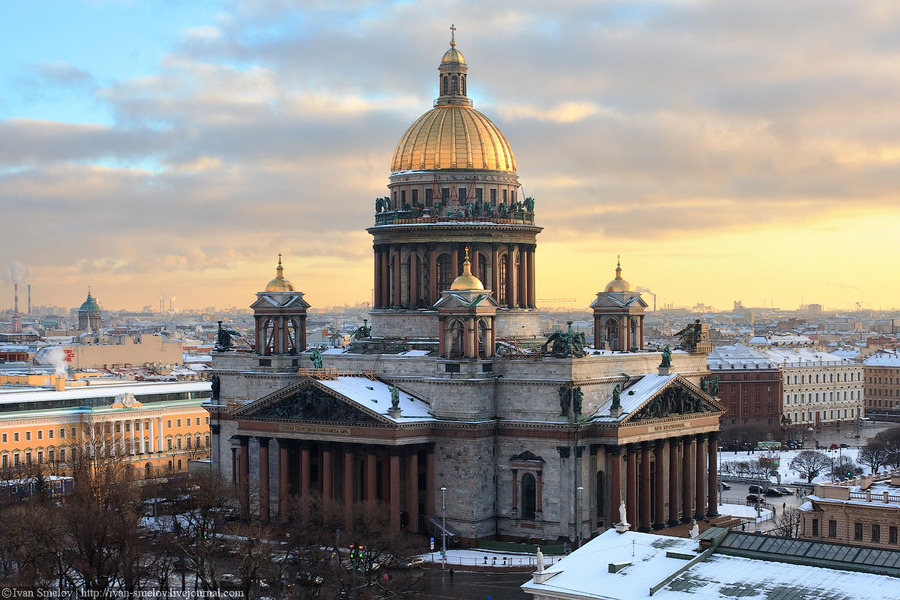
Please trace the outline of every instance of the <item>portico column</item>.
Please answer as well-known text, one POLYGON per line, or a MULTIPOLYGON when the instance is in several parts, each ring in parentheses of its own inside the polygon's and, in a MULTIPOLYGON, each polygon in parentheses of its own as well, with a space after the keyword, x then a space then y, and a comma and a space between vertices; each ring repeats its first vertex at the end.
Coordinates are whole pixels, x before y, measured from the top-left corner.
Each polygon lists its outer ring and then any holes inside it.
POLYGON ((376 495, 377 493, 376 481, 377 473, 377 468, 376 457, 374 448, 369 448, 366 453, 365 464, 366 469, 365 473, 366 493, 365 498, 367 502, 375 502, 377 499, 376 495))
POLYGON ((381 270, 381 286, 382 308, 390 308, 391 303, 390 274, 390 245, 381 245, 381 261, 382 265, 381 270))
POLYGON ((348 528, 351 522, 352 518, 355 495, 354 485, 355 479, 355 458, 351 445, 345 444, 343 458, 343 500, 345 511, 345 521, 348 528))
POLYGON ((136 441, 136 426, 137 420, 130 420, 131 438, 131 455, 136 455, 138 452, 136 441))
POLYGON ((321 456, 322 460, 321 466, 322 476, 322 496, 324 504, 330 504, 333 500, 333 448, 329 445, 324 445, 321 456))
POLYGON ((650 448, 650 442, 641 442, 640 488, 640 525, 639 530, 643 532, 648 532, 651 528, 651 497, 650 448))
POLYGON ((392 448, 389 457, 390 472, 389 476, 390 480, 389 484, 390 490, 390 514, 391 526, 394 531, 399 532, 401 528, 400 517, 401 510, 400 483, 401 474, 400 469, 400 457, 398 448, 392 448))
POLYGON ((279 520, 282 524, 288 522, 288 513, 290 498, 289 475, 289 449, 288 445, 290 441, 279 437, 278 442, 278 498, 279 520))
POLYGON ((147 418, 148 430, 148 448, 150 453, 154 453, 154 448, 155 442, 153 434, 153 426, 154 418, 147 418))
POLYGON ((499 260, 499 243, 495 242, 491 244, 491 287, 493 294, 495 300, 499 303, 500 295, 499 260))
POLYGON ((543 473, 540 469, 537 473, 537 479, 536 502, 536 510, 543 513, 543 493, 542 495, 543 486, 542 481, 543 473))
POLYGON ((692 513, 692 486, 693 482, 692 477, 693 468, 692 463, 693 436, 684 436, 682 439, 683 444, 682 463, 682 513, 681 522, 687 523, 691 521, 692 513))
POLYGON ((515 308, 517 304, 516 303, 515 248, 517 247, 513 244, 509 244, 507 248, 506 283, 506 303, 508 308, 515 308))
POLYGON ((393 244, 393 284, 391 306, 400 308, 402 304, 401 271, 402 266, 402 262, 401 258, 402 254, 402 245, 398 244, 393 244))
POLYGON ((694 517, 699 520, 705 518, 705 509, 706 491, 705 487, 706 481, 706 435, 701 433, 696 436, 695 471, 695 478, 696 504, 694 517))
POLYGON ((425 468, 426 474, 425 491, 426 495, 425 504, 425 511, 427 515, 435 515, 434 504, 434 496, 435 492, 434 483, 434 450, 430 446, 425 453, 425 468))
POLYGON ((374 259, 374 308, 381 308, 381 260, 379 246, 377 245, 373 245, 374 259))
POLYGON ((427 302, 429 307, 430 307, 437 302, 439 293, 437 281, 437 265, 436 244, 432 242, 428 244, 428 263, 429 273, 428 294, 428 298, 427 302))
POLYGON ((418 531, 418 523, 419 519, 418 512, 418 452, 412 451, 407 454, 407 510, 409 517, 409 531, 413 533, 418 531))
POLYGON ((310 448, 308 444, 302 444, 300 452, 300 471, 299 494, 300 498, 305 498, 309 496, 310 490, 310 461, 310 448))
POLYGON ((655 477, 655 498, 656 502, 655 511, 655 518, 654 529, 665 529, 665 498, 664 475, 666 470, 664 466, 664 453, 666 442, 663 438, 654 441, 655 477))
POLYGON ((708 483, 707 487, 708 499, 708 504, 707 517, 718 517, 717 505, 718 507, 717 496, 718 487, 717 474, 718 461, 717 456, 718 432, 712 432, 708 434, 708 483))
POLYGON ((157 452, 162 452, 165 450, 163 442, 163 421, 162 417, 157 417, 158 428, 157 429, 157 452))
POLYGON ((628 444, 626 450, 627 454, 626 461, 626 506, 628 519, 634 529, 638 529, 637 483, 638 475, 637 470, 636 457, 638 449, 635 444, 628 444))
POLYGON ((409 284, 409 306, 414 309, 417 307, 419 298, 418 283, 418 275, 419 271, 418 264, 418 256, 416 246, 414 243, 410 248, 409 284))
POLYGON ((249 436, 238 436, 240 445, 239 466, 239 487, 241 507, 243 518, 248 521, 250 516, 249 495, 249 436))
POLYGON ((120 420, 118 422, 120 430, 119 445, 119 456, 126 456, 126 444, 125 425, 126 421, 120 420))
POLYGON ((536 308, 535 265, 535 245, 531 244, 527 253, 528 266, 527 307, 530 308, 536 308))
POLYGON ((621 446, 615 445, 613 446, 606 446, 606 453, 609 458, 610 482, 610 504, 608 513, 612 523, 616 518, 621 500, 622 502, 621 485, 621 446))
POLYGON ((671 438, 668 440, 669 450, 669 467, 668 471, 669 483, 669 516, 667 524, 670 526, 677 525, 679 521, 678 473, 680 442, 679 438, 671 438))
POLYGON ((270 439, 266 437, 257 437, 259 445, 259 498, 260 507, 259 518, 263 523, 267 523, 270 518, 270 488, 269 465, 269 445, 270 439))
POLYGON ((518 285, 518 294, 517 292, 518 303, 522 308, 527 307, 527 287, 528 275, 527 246, 523 244, 518 245, 519 251, 519 262, 518 285))
POLYGON ((450 266, 451 270, 451 274, 450 281, 454 281, 459 274, 459 257, 458 244, 452 242, 450 252, 451 262, 450 266))

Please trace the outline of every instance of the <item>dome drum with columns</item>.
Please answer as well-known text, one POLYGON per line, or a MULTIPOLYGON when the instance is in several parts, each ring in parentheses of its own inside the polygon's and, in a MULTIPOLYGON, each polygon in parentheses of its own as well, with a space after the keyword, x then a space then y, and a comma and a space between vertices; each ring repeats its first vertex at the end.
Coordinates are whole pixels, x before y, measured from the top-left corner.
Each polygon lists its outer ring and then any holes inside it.
POLYGON ((466 94, 468 67, 453 38, 439 66, 439 95, 432 109, 415 121, 401 138, 394 154, 389 186, 390 196, 376 201, 376 225, 367 229, 373 237, 374 263, 373 336, 434 337, 433 311, 444 290, 462 273, 462 253, 467 246, 471 252, 471 273, 485 282, 502 313, 497 316, 496 335, 503 337, 530 337, 540 335, 536 312, 535 267, 536 236, 543 228, 534 225, 534 200, 522 197, 513 150, 499 129, 486 116, 475 110, 466 94))

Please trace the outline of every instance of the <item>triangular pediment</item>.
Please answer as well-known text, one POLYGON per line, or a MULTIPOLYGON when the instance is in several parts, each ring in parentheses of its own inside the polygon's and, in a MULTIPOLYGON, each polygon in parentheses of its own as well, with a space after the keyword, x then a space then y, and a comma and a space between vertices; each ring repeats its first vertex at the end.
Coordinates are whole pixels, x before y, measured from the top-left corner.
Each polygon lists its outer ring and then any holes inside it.
POLYGON ((726 410, 710 395, 680 377, 675 377, 671 382, 651 395, 637 408, 623 420, 630 422, 663 419, 671 417, 697 415, 705 413, 714 414, 721 414, 726 410))
POLYGON ((639 294, 616 292, 604 292, 599 294, 590 307, 595 308, 646 308, 649 306, 642 298, 639 294))
POLYGON ((510 460, 512 462, 536 462, 545 463, 544 459, 530 451, 527 450, 522 452, 511 457, 510 460))
POLYGON ((499 305, 490 293, 453 293, 445 292, 443 296, 435 303, 434 307, 442 310, 455 309, 464 309, 480 307, 486 307, 495 308, 499 305))
POLYGON ((303 299, 303 292, 261 292, 257 294, 257 300, 251 304, 250 308, 256 311, 261 309, 282 308, 293 308, 299 310, 305 310, 311 306, 303 299))
POLYGON ((304 379, 237 409, 232 414, 233 418, 240 420, 330 422, 348 424, 383 424, 388 421, 381 416, 370 412, 337 393, 320 384, 313 378, 304 379))

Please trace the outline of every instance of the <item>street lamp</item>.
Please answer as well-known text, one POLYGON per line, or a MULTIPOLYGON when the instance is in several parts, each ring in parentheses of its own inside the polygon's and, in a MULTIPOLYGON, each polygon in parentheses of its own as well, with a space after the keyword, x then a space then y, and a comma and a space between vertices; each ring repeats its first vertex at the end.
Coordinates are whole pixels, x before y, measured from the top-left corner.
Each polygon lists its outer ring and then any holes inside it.
POLYGON ((447 488, 442 486, 440 489, 441 493, 442 515, 442 568, 443 570, 446 560, 446 513, 445 496, 445 492, 447 488))
POLYGON ((577 544, 576 548, 580 548, 582 540, 582 522, 579 510, 583 500, 582 496, 583 490, 583 486, 578 486, 577 489, 578 493, 576 499, 575 516, 576 520, 577 544))

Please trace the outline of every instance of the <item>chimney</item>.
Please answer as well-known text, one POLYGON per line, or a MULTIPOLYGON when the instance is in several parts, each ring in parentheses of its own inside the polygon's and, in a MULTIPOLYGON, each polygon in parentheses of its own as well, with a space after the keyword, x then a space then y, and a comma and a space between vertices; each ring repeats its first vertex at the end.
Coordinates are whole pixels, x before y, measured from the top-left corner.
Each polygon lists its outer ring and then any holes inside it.
POLYGON ((30 315, 32 314, 31 295, 31 284, 29 283, 27 287, 27 314, 30 315))
POLYGON ((18 284, 14 282, 14 313, 18 314, 18 284))
POLYGON ((65 391, 66 387, 66 375, 56 375, 55 387, 56 391, 65 391))

